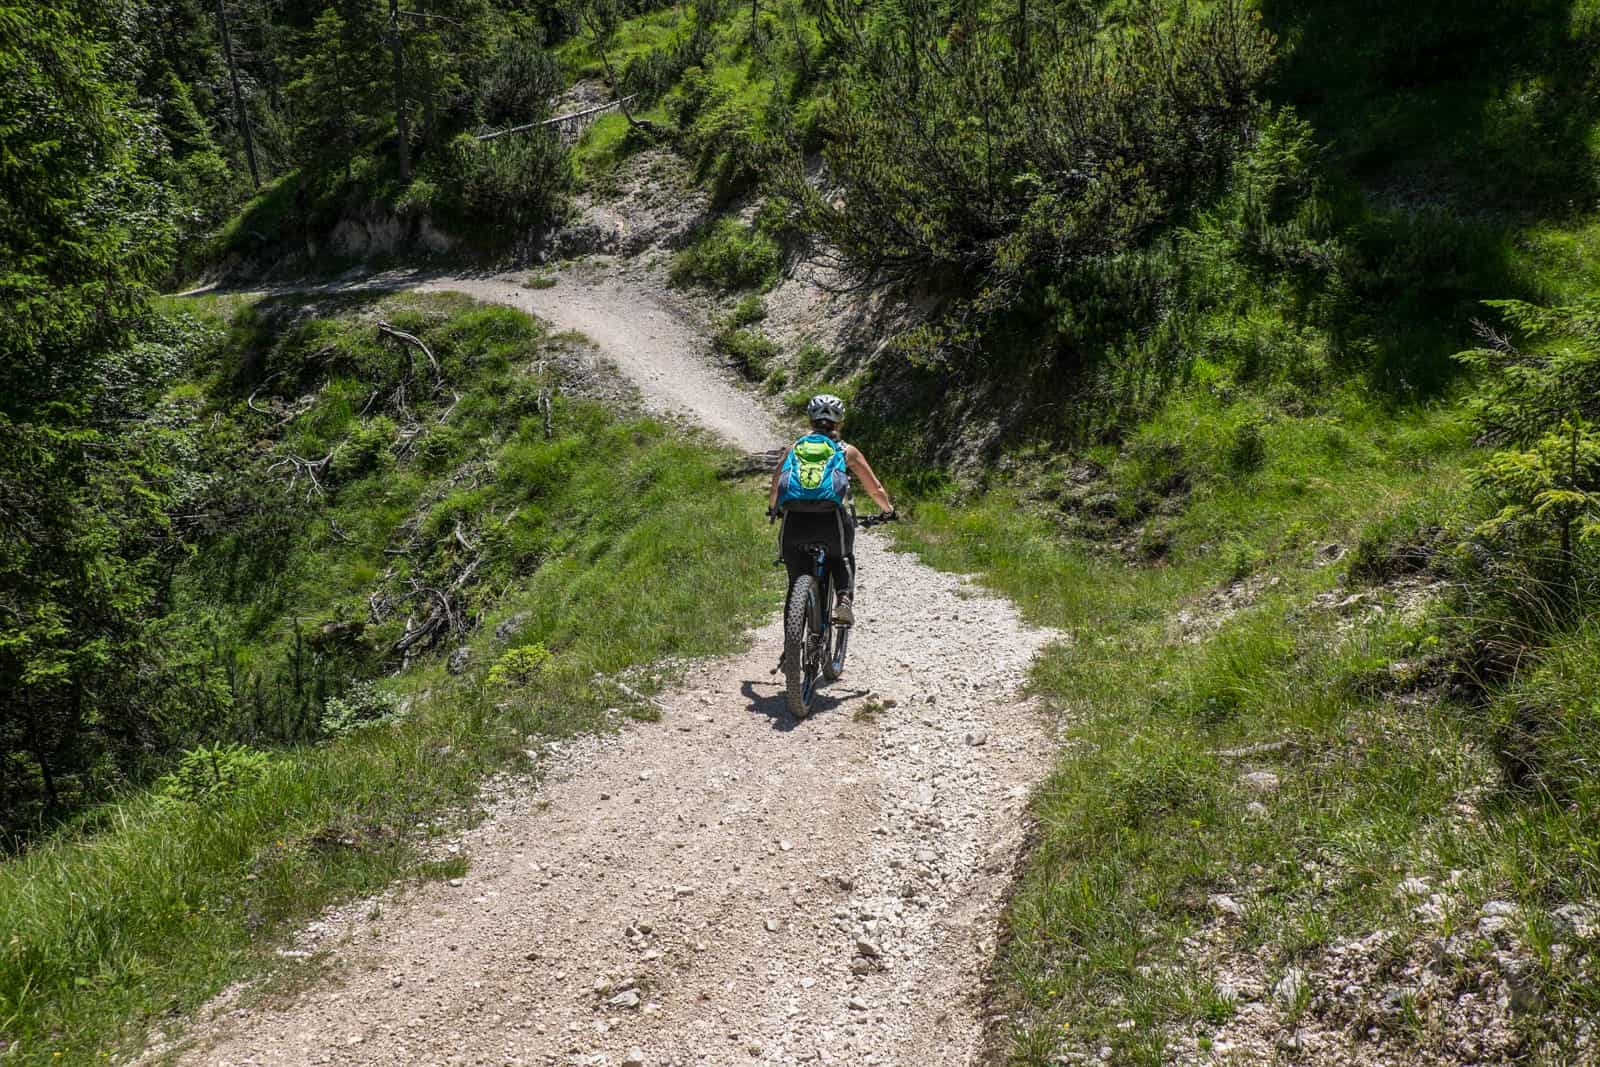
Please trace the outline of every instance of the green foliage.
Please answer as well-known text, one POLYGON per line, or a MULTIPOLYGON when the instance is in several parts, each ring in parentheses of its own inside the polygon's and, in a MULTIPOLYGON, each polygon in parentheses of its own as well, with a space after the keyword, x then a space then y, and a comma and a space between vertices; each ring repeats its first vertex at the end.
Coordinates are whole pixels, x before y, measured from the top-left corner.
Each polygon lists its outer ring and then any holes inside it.
POLYGON ((845 55, 850 74, 830 99, 825 156, 843 188, 842 202, 827 200, 793 169, 782 186, 807 226, 838 249, 859 276, 954 280, 972 303, 946 331, 970 330, 973 316, 1009 310, 1060 270, 1134 246, 1223 175, 1256 118, 1255 92, 1270 63, 1272 40, 1246 5, 1230 2, 1197 8, 1143 2, 1120 11, 1116 24, 1100 23, 1080 8, 1047 8, 1041 25, 1014 32, 1003 20, 981 20, 976 10, 950 21, 938 4, 912 3, 891 19, 873 20, 866 10, 839 5, 828 10, 829 45, 845 55))
POLYGON ((722 218, 700 234, 692 243, 675 257, 671 265, 670 278, 674 285, 708 285, 730 290, 749 289, 766 290, 776 284, 780 257, 777 245, 760 230, 743 226, 736 219, 722 218))
POLYGON ((435 202, 444 222, 501 230, 508 225, 521 233, 553 221, 571 181, 570 161, 555 131, 539 129, 482 143, 467 133, 459 134, 447 147, 445 162, 434 181, 449 194, 435 202))
POLYGON ((728 316, 726 323, 729 327, 738 328, 751 326, 766 319, 767 311, 763 300, 758 294, 749 294, 741 299, 728 316))
POLYGON ((1518 301, 1490 301, 1487 305, 1499 311, 1524 340, 1525 348, 1481 325, 1479 332, 1490 344, 1458 354, 1457 359, 1478 373, 1477 389, 1468 407, 1486 440, 1529 445, 1568 422, 1587 424, 1600 421, 1600 310, 1590 306, 1541 308, 1518 301))
POLYGON ((777 344, 765 336, 764 332, 754 328, 734 328, 730 326, 718 332, 713 339, 713 348, 727 359, 736 370, 749 380, 759 381, 766 377, 771 368, 771 362, 780 352, 777 344))
POLYGON ((1553 535, 1563 558, 1571 558, 1575 540, 1600 540, 1600 432, 1570 423, 1559 432, 1544 435, 1527 450, 1500 450, 1474 472, 1473 483, 1497 508, 1494 516, 1478 527, 1478 534, 1496 541, 1518 543, 1531 539, 1536 543, 1553 535))
POLYGON ((524 687, 532 683, 551 664, 552 654, 541 642, 530 645, 508 649, 489 670, 486 680, 490 685, 524 687))
POLYGON ((237 794, 253 787, 272 771, 278 762, 270 754, 242 744, 234 743, 200 747, 184 753, 172 771, 158 779, 153 787, 156 795, 165 800, 181 803, 217 805, 232 801, 237 794))
POLYGON ((402 702, 393 694, 368 680, 354 685, 340 696, 329 698, 324 706, 320 726, 321 732, 328 737, 338 738, 367 727, 390 721, 401 712, 402 702))

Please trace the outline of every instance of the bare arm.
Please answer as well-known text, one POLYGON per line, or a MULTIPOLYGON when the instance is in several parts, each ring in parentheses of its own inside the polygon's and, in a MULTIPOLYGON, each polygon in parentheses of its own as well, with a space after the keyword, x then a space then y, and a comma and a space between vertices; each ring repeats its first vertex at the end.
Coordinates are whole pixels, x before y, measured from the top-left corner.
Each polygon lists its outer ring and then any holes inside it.
POLYGON ((847 446, 846 459, 850 471, 860 482, 863 488, 883 512, 895 511, 886 491, 872 469, 864 455, 855 446, 847 446))
POLYGON ((769 488, 769 511, 776 509, 779 492, 779 479, 787 460, 787 452, 784 459, 779 462, 772 475, 769 488))

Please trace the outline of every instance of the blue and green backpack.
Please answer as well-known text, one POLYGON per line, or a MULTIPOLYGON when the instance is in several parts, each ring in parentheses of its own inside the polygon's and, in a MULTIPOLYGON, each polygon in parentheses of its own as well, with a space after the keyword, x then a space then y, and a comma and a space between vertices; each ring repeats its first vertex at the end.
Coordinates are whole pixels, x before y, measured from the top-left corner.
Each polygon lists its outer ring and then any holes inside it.
POLYGON ((827 510, 845 505, 849 492, 849 480, 845 446, 829 437, 821 434, 810 434, 800 438, 789 452, 779 476, 779 507, 800 510, 827 510))

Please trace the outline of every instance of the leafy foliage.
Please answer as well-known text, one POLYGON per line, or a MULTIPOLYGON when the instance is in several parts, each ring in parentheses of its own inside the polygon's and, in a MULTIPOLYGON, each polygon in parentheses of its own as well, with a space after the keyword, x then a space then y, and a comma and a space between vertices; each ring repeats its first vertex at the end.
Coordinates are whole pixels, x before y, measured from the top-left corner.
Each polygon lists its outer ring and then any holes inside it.
POLYGON ((486 677, 488 684, 520 687, 527 686, 550 665, 552 657, 550 652, 541 642, 507 650, 491 667, 486 677))
POLYGON ((218 804, 228 801, 237 793, 254 785, 271 772, 277 762, 269 753, 235 743, 200 747, 184 753, 172 771, 158 779, 154 787, 158 796, 171 801, 196 804, 218 804))
POLYGON ((328 737, 341 737, 360 729, 388 721, 400 713, 402 702, 393 694, 368 680, 354 685, 342 695, 331 698, 325 703, 321 723, 321 732, 328 737))
POLYGON ((830 45, 842 53, 850 71, 829 100, 825 156, 843 188, 842 202, 826 200, 795 172, 784 186, 808 228, 837 249, 848 267, 863 277, 965 277, 972 315, 1011 308, 1053 272, 1131 247, 1222 178, 1257 114, 1256 90, 1270 63, 1272 40, 1246 5, 1231 1, 1199 8, 1140 3, 1110 19, 1073 4, 1046 8, 1038 26, 986 18, 982 7, 911 0, 884 11, 849 2, 825 4, 823 20, 830 45))
POLYGON ((775 242, 758 228, 747 227, 732 219, 725 218, 717 221, 674 258, 670 272, 671 281, 677 285, 697 284, 718 286, 727 289, 769 289, 776 283, 780 252, 775 242))

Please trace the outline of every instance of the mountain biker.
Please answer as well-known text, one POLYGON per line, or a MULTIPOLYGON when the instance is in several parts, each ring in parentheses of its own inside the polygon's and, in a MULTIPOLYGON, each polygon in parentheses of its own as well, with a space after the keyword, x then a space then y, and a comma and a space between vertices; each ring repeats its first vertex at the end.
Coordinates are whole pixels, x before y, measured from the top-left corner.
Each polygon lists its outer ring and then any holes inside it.
POLYGON ((797 576, 809 570, 810 560, 803 546, 818 543, 826 545, 830 578, 837 592, 833 621, 843 625, 853 625, 853 595, 855 516, 848 502, 848 478, 842 491, 835 500, 814 502, 785 498, 780 508, 781 483, 785 471, 792 467, 797 449, 822 437, 837 452, 842 452, 845 469, 856 478, 885 515, 892 518, 896 510, 861 450, 839 440, 839 428, 844 416, 844 402, 832 394, 819 394, 811 399, 806 408, 813 432, 790 448, 774 472, 769 490, 769 516, 782 516, 781 550, 791 588, 797 576))

